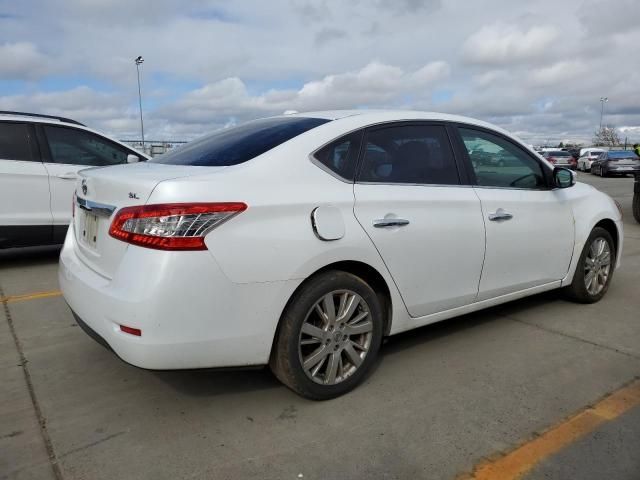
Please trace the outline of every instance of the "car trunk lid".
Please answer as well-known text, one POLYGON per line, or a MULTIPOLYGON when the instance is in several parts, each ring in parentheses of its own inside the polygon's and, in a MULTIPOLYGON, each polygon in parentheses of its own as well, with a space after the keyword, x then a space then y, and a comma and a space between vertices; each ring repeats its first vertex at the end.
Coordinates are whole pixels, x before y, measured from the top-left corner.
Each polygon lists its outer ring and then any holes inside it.
POLYGON ((164 181, 207 173, 226 167, 202 167, 169 165, 149 163, 141 163, 103 168, 93 168, 80 171, 76 188, 75 211, 73 221, 79 258, 91 269, 108 279, 112 277, 129 245, 110 236, 109 229, 115 213, 121 208, 138 205, 145 205, 157 185, 164 181))

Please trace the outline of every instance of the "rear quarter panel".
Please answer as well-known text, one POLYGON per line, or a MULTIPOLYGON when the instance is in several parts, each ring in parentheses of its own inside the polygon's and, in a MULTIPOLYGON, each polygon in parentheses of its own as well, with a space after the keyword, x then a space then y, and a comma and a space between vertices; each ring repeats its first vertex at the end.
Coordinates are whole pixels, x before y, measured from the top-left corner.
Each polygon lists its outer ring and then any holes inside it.
POLYGON ((308 154, 315 149, 306 142, 290 142, 285 148, 277 148, 251 161, 227 168, 223 175, 206 175, 162 182, 154 190, 147 203, 182 202, 245 202, 248 206, 247 210, 211 231, 205 241, 209 251, 229 279, 237 284, 298 280, 298 285, 321 268, 340 261, 359 261, 376 269, 384 278, 391 293, 394 320, 408 318, 408 314, 395 285, 379 254, 353 215, 353 184, 339 180, 312 163, 308 154), (332 206, 338 210, 344 224, 344 236, 336 240, 326 241, 318 238, 313 229, 311 215, 314 209, 320 206, 332 206))

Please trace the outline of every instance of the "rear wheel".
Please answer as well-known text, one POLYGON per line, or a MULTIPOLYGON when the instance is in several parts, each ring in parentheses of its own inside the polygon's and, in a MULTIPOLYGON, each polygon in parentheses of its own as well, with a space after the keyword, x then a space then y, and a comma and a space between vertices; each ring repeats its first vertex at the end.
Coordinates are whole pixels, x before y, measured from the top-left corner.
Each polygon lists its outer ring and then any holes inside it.
POLYGON ((381 344, 383 328, 383 314, 379 299, 369 285, 357 276, 342 271, 328 271, 311 278, 293 297, 283 315, 272 354, 270 365, 276 377, 295 392, 307 398, 321 400, 337 397, 351 390, 361 382, 375 360, 381 344))
POLYGON ((608 231, 600 227, 596 227, 591 233, 579 258, 572 284, 567 287, 565 291, 572 299, 582 303, 594 303, 600 300, 608 290, 613 273, 616 254, 614 241, 608 231))

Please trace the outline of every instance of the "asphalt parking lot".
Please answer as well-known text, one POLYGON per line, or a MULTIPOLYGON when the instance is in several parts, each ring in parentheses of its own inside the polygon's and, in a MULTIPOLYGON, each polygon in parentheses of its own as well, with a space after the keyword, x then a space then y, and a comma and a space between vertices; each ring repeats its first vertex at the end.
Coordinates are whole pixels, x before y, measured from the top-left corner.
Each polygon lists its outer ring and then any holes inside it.
POLYGON ((640 227, 631 216, 632 178, 602 178, 580 173, 579 178, 614 196, 624 207, 626 229, 623 262, 606 297, 596 305, 576 305, 551 292, 413 331, 388 340, 373 374, 351 394, 324 403, 303 400, 277 382, 267 370, 224 372, 217 371, 149 372, 125 364, 81 332, 57 290, 57 249, 0 252, 0 378, 0 479, 197 479, 201 478, 318 479, 367 478, 403 479, 506 478, 551 478, 640 478, 640 390, 637 386, 640 370, 640 227))

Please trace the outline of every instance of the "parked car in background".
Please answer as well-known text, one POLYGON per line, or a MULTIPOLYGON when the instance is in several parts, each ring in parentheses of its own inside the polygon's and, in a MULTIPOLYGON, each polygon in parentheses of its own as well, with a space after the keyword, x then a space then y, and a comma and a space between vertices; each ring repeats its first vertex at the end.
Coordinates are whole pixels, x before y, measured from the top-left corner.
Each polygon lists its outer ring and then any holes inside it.
POLYGON ((634 192, 632 202, 632 209, 633 215, 636 221, 640 224, 640 173, 635 173, 634 176, 635 177, 634 182, 634 192))
POLYGON ((623 235, 622 216, 611 198, 588 185, 576 183, 573 171, 553 166, 507 132, 490 124, 464 117, 422 112, 334 111, 271 117, 215 132, 146 163, 81 171, 77 185, 76 214, 60 256, 59 284, 81 328, 132 365, 150 369, 182 369, 269 364, 278 379, 299 394, 312 399, 328 399, 352 390, 375 364, 383 337, 536 293, 563 287, 573 299, 591 304, 604 297, 620 257, 623 235), (472 151, 500 158, 489 166, 472 162, 472 151))
POLYGON ((573 157, 576 161, 579 159, 580 155, 580 149, 576 148, 566 148, 562 150, 564 150, 568 151, 573 157))
POLYGON ((585 172, 590 172, 592 164, 599 156, 605 150, 596 148, 584 148, 580 150, 580 156, 577 162, 577 170, 585 172))
POLYGON ((147 160, 147 156, 125 145, 70 119, 29 113, 0 111, 0 248, 17 247, 62 243, 72 216, 72 200, 78 171, 85 168, 113 165, 147 160))
POLYGON ((542 155, 548 162, 556 166, 568 168, 575 170, 577 163, 576 159, 572 156, 570 152, 563 150, 557 149, 559 150, 543 150, 542 155))
POLYGON ((601 153, 596 160, 592 162, 591 169, 591 173, 603 177, 610 175, 620 175, 633 174, 640 171, 640 159, 633 150, 609 150, 601 153))

